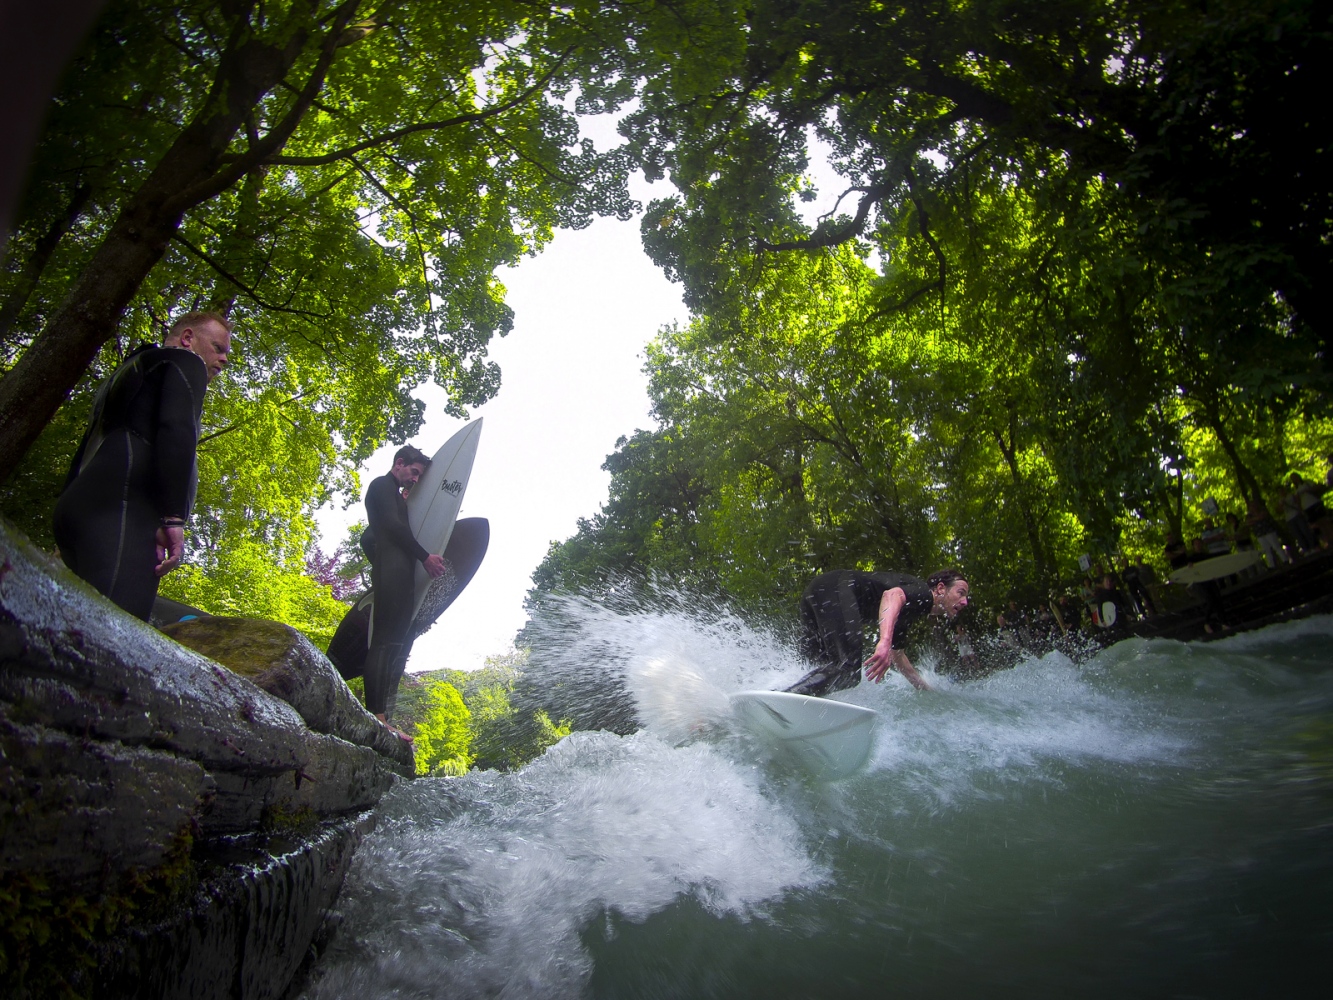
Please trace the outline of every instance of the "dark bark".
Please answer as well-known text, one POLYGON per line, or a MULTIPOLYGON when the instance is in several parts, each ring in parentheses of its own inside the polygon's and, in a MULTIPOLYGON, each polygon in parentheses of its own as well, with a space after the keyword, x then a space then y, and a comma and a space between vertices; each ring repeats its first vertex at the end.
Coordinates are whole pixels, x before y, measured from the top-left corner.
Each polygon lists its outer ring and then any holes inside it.
POLYGON ((1183 520, 1183 473, 1177 468, 1174 472, 1174 482, 1170 481, 1160 495, 1160 502, 1168 523, 1169 530, 1179 539, 1184 539, 1183 520))
POLYGON ((1048 589, 1052 582, 1050 563, 1040 537, 1040 530, 1026 495, 1026 485, 1016 462, 1016 434, 1014 414, 1010 413, 1009 443, 1005 441, 1004 435, 997 430, 993 435, 1009 469, 1015 488, 1016 496, 1034 557, 1034 565, 1039 581, 1044 589, 1048 589))
POLYGON ((6 342, 10 330, 31 297, 46 266, 63 236, 79 217, 91 194, 91 187, 84 183, 74 192, 64 212, 36 242, 31 253, 21 269, 13 288, 0 306, 0 343, 6 342))
POLYGON ((1205 423, 1213 432, 1232 465, 1242 497, 1248 503, 1253 502, 1266 509, 1262 488, 1256 477, 1241 458, 1233 440, 1225 430, 1218 407, 1209 403, 1204 403, 1202 407, 1205 423))
POLYGON ((0 257, 4 252, 29 168, 29 158, 50 104, 51 95, 65 66, 104 5, 106 0, 63 0, 59 3, 37 3, 30 0, 0 0, 4 29, 0 34, 0 92, 5 96, 0 105, 0 134, 5 138, 0 154, 0 257))
POLYGON ((223 52, 207 102, 170 147, 140 188, 129 198, 112 227, 46 327, 0 383, 0 482, 7 478, 85 372, 101 346, 113 336, 123 313, 179 228, 185 212, 230 187, 287 141, 319 91, 341 34, 355 12, 359 0, 348 0, 325 27, 320 57, 286 117, 239 160, 226 158, 231 142, 261 99, 284 79, 310 39, 303 4, 294 8, 281 48, 255 39, 248 17, 252 4, 238 17, 223 52))

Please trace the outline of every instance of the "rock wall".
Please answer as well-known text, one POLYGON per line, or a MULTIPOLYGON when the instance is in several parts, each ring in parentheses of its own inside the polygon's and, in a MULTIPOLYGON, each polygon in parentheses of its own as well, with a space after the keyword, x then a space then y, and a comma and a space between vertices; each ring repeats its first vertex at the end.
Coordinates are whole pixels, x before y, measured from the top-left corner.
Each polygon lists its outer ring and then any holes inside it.
POLYGON ((342 820, 330 821, 293 844, 279 838, 249 852, 254 859, 221 865, 178 914, 158 925, 136 928, 106 949, 99 962, 90 994, 95 997, 168 997, 183 1000, 228 1000, 235 997, 278 1000, 303 964, 314 957, 311 945, 338 893, 357 846, 374 824, 373 814, 368 812, 342 820))
MULTIPOLYGON (((217 996, 271 996, 272 983, 258 990, 242 969, 257 965, 279 975, 261 949, 303 955, 321 908, 331 899, 366 820, 358 819, 340 834, 330 832, 371 808, 394 782, 412 774, 411 752, 362 710, 327 660, 301 636, 275 623, 231 625, 232 633, 256 635, 275 660, 252 671, 259 685, 123 613, 4 523, 0 522, 0 890, 18 900, 0 926, 0 991, 42 996, 49 984, 31 981, 36 942, 28 916, 70 911, 69 900, 89 900, 120 967, 133 967, 133 940, 161 940, 166 925, 177 926, 173 949, 191 950, 218 936, 208 929, 211 912, 227 913, 244 882, 214 874, 214 903, 192 899, 148 937, 129 932, 134 916, 101 919, 109 905, 164 870, 180 873, 182 851, 196 859, 230 838, 265 836, 302 827, 323 844, 332 836, 347 856, 327 869, 317 893, 271 913, 254 911, 248 921, 276 919, 291 931, 265 935, 236 950, 238 967, 218 980, 233 984, 217 996)), ((276 859, 244 862, 245 871, 288 870, 305 847, 296 847, 276 859)), ((71 973, 77 993, 112 973, 109 968, 71 973)), ((164 976, 160 992, 134 991, 136 996, 202 995, 178 990, 164 976)), ((213 624, 213 638, 226 634, 226 624, 213 624)))

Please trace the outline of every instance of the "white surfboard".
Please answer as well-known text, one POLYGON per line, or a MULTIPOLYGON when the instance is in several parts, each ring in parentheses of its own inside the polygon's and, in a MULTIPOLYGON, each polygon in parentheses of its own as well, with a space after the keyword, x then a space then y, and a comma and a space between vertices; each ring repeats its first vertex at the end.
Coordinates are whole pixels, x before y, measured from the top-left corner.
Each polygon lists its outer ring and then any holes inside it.
POLYGON ((1228 576, 1239 573, 1261 563, 1263 557, 1256 549, 1242 552, 1217 556, 1189 565, 1173 572, 1169 579, 1172 584, 1191 584, 1228 576))
POLYGON ((786 692, 768 691, 747 691, 729 695, 734 715, 748 730, 793 756, 819 776, 831 780, 848 776, 860 768, 868 758, 872 744, 872 731, 877 713, 869 709, 841 702, 786 692))
MULTIPOLYGON (((434 454, 430 466, 410 492, 407 502, 409 526, 416 539, 429 553, 443 554, 453 530, 468 483, 478 444, 483 419, 479 418, 462 427, 434 454)), ((413 613, 415 619, 432 580, 422 566, 418 563, 415 570, 415 585, 413 613)))

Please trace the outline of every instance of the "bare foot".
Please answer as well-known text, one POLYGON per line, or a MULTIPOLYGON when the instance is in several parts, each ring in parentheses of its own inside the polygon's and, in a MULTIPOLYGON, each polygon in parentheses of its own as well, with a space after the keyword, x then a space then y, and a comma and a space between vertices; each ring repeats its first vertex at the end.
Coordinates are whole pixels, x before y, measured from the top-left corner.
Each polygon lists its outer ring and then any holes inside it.
POLYGON ((376 714, 376 718, 380 721, 383 726, 400 739, 410 744, 415 742, 413 737, 386 720, 385 716, 381 714, 376 714))

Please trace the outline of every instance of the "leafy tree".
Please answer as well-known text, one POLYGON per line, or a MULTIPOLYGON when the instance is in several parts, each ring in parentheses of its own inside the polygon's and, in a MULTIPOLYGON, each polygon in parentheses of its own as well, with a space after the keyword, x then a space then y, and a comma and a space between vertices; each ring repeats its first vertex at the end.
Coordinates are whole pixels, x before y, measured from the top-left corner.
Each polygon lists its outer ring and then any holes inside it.
MULTIPOLYGON (((526 650, 498 656, 488 657, 482 667, 475 671, 441 670, 405 676, 399 697, 395 722, 420 734, 424 728, 441 728, 441 719, 453 720, 444 727, 456 744, 463 739, 457 721, 460 716, 451 696, 444 696, 448 703, 442 717, 437 686, 442 684, 459 693, 467 713, 467 754, 446 756, 447 770, 440 772, 438 740, 431 744, 429 773, 463 773, 469 768, 516 770, 571 732, 569 720, 553 723, 546 709, 516 706, 512 696, 528 662, 526 650), (465 755, 469 763, 466 768, 461 763, 465 755)), ((418 767, 423 766, 419 748, 418 767)))
MULTIPOLYGON (((732 248, 730 263, 745 280, 682 330, 666 330, 649 350, 650 393, 659 428, 622 441, 606 466, 613 474, 610 501, 573 538, 553 548, 535 576, 537 605, 545 591, 585 587, 604 573, 654 574, 720 591, 752 610, 786 616, 811 574, 839 566, 928 570, 961 562, 978 592, 998 603, 1012 595, 1036 599, 1070 577, 1080 551, 1161 550, 1161 533, 1136 524, 1174 492, 1176 523, 1197 522, 1197 502, 1210 493, 1235 508, 1256 490, 1271 503, 1282 439, 1330 441, 1318 392, 1296 374, 1317 364, 1307 342, 1292 336, 1286 357, 1274 357, 1266 391, 1247 390, 1240 362, 1226 354, 1237 338, 1214 337, 1211 358, 1198 358, 1199 335, 1187 336, 1159 292, 1167 262, 1133 260, 1132 221, 1102 186, 1061 175, 1057 164, 1029 184, 994 174, 976 177, 965 206, 923 202, 939 254, 952 262, 947 296, 884 309, 926 283, 939 265, 935 250, 919 241, 920 214, 910 211, 880 237, 889 259, 877 276, 852 245, 758 257, 732 248), (1201 402, 1209 390, 1226 402, 1225 442, 1201 402), (1265 471, 1248 479, 1238 471, 1252 465, 1265 471), (688 506, 678 487, 691 483, 688 506)), ((1282 309, 1249 317, 1256 336, 1282 332, 1282 309)))
MULTIPOLYGON (((1128 209, 1147 243, 1172 253, 1194 246, 1188 282, 1199 292, 1229 291, 1254 303, 1277 293, 1326 347, 1330 316, 1318 290, 1327 284, 1330 264, 1328 156, 1312 94, 1328 90, 1333 14, 1312 0, 1225 0, 1219 3, 1087 0, 1056 4, 1025 1, 899 4, 759 0, 732 26, 731 61, 649 82, 641 107, 623 128, 650 174, 671 174, 681 194, 652 205, 644 224, 646 244, 662 265, 685 282, 690 305, 708 309, 735 288, 738 274, 723 261, 734 245, 771 251, 826 247, 862 237, 874 240, 902 214, 918 213, 923 246, 934 238, 925 206, 933 199, 964 196, 977 170, 1029 175, 1056 160, 1077 179, 1107 184, 1128 209), (813 137, 830 147, 852 215, 833 210, 811 231, 800 222, 792 200, 810 193, 803 175, 813 137)), ((935 280, 914 290, 919 295, 947 290, 949 262, 941 257, 935 280)))
POLYGON ((472 757, 470 752, 472 740, 471 714, 455 686, 443 680, 426 681, 424 716, 416 723, 414 750, 417 775, 438 774, 463 774, 471 767, 472 757))
POLYGON ((229 309, 243 334, 230 396, 240 405, 216 430, 250 420, 253 403, 298 421, 352 461, 387 436, 402 439, 421 418, 408 392, 427 377, 447 388, 454 409, 493 395, 499 374, 483 360, 485 343, 511 323, 494 270, 540 248, 556 226, 582 226, 596 213, 629 214, 620 161, 579 142, 573 114, 563 99, 580 80, 585 109, 625 94, 615 80, 614 9, 595 3, 542 7, 505 0, 469 5, 389 0, 292 0, 276 4, 163 4, 149 0, 113 0, 62 86, 44 132, 0 287, 0 338, 6 369, 0 385, 0 477, 4 479, 95 361, 94 379, 115 362, 127 342, 153 336, 173 311, 203 304, 229 309))

